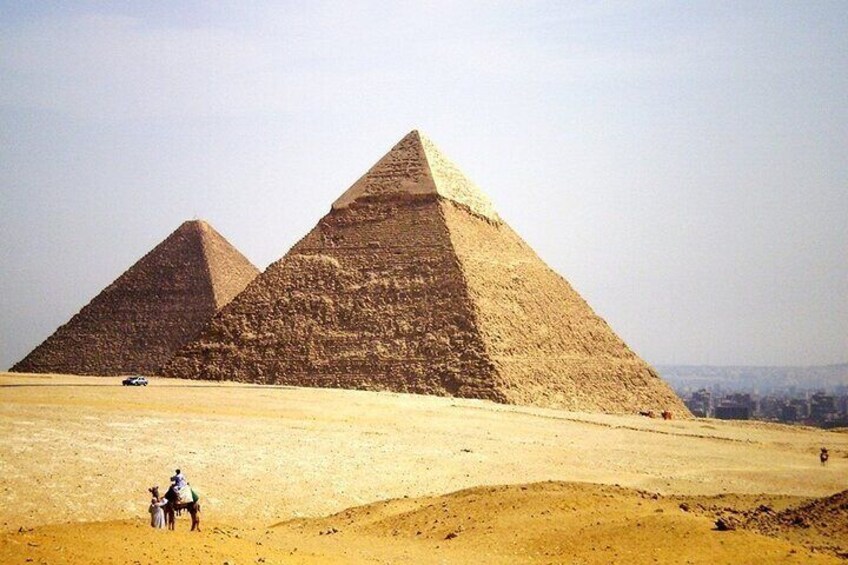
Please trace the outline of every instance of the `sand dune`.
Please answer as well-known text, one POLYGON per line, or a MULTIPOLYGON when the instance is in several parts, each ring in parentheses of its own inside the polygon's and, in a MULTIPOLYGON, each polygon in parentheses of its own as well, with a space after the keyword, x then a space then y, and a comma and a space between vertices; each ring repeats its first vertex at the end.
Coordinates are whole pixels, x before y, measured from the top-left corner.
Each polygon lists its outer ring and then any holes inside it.
POLYGON ((730 555, 763 544, 758 554, 773 562, 811 562, 802 541, 785 541, 747 531, 715 532, 711 528, 723 493, 728 507, 739 508, 765 493, 777 509, 848 489, 848 434, 759 423, 734 423, 706 420, 670 421, 507 406, 480 401, 381 393, 276 387, 154 379, 148 388, 120 387, 118 379, 0 374, 0 525, 3 531, 0 561, 95 562, 117 555, 115 562, 156 562, 182 543, 204 562, 287 562, 377 560, 462 561, 484 554, 488 562, 527 561, 600 563, 609 561, 662 562, 691 546, 693 563, 702 552, 730 555), (174 534, 153 531, 145 526, 148 485, 165 482, 175 466, 180 466, 203 497, 204 533, 191 537, 185 516, 174 534), (816 454, 823 444, 833 453, 828 467, 820 467, 816 454), (549 481, 567 482, 489 490, 486 486, 549 481), (683 499, 690 501, 690 513, 678 509, 683 499), (661 494, 657 500, 628 488, 661 494))
POLYGON ((679 501, 625 488, 581 483, 551 483, 474 488, 443 496, 395 500, 358 507, 326 518, 299 519, 263 528, 209 524, 202 533, 189 533, 185 525, 177 532, 154 531, 141 520, 46 526, 0 536, 0 558, 5 563, 47 562, 90 563, 130 562, 151 563, 189 562, 194 563, 519 563, 690 563, 695 564, 734 563, 841 563, 834 555, 815 553, 797 544, 745 531, 717 532, 710 517, 682 510, 679 501))

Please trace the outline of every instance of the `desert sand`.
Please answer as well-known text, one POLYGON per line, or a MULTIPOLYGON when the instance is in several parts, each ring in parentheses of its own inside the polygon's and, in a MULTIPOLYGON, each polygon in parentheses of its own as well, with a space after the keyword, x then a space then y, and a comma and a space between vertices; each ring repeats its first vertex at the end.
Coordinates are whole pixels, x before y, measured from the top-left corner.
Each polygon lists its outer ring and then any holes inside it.
POLYGON ((384 393, 155 379, 145 388, 121 387, 119 378, 0 373, 0 563, 156 563, 173 561, 176 551, 185 562, 232 563, 400 562, 685 563, 842 562, 836 555, 848 547, 840 530, 805 536, 776 530, 769 537, 753 530, 715 531, 716 516, 766 506, 777 511, 848 489, 848 433, 762 423, 703 420, 655 420, 642 417, 580 413, 502 405, 485 401, 384 393), (190 533, 188 516, 179 517, 176 532, 154 531, 147 526, 148 486, 164 483, 179 466, 202 496, 202 533, 190 533), (833 455, 827 467, 821 467, 816 454, 825 445, 833 455))

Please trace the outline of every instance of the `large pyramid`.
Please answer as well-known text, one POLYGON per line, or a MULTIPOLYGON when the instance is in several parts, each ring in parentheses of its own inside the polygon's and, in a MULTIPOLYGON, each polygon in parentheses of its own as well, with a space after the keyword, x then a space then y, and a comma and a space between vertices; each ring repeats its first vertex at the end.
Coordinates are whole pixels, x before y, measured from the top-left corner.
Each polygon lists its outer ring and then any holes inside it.
POLYGON ((130 373, 153 374, 180 348, 196 336, 205 323, 257 276, 258 270, 237 250, 209 225, 202 221, 187 221, 100 293, 76 315, 13 367, 12 371, 23 372, 110 375, 130 373))
POLYGON ((335 202, 330 212, 281 259, 273 264, 212 320, 199 337, 179 352, 162 371, 170 376, 324 387, 372 389, 490 399, 500 402, 611 412, 669 409, 680 415, 689 414, 680 400, 646 363, 635 355, 564 279, 551 270, 496 214, 488 198, 423 136, 413 130, 335 202))

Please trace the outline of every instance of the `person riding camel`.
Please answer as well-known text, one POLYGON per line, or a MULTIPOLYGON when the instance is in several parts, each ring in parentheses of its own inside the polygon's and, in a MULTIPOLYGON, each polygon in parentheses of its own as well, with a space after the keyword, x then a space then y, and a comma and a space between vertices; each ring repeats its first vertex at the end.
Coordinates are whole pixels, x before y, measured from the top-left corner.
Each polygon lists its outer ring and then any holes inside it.
POLYGON ((171 488, 177 496, 178 503, 190 498, 192 497, 186 495, 188 484, 187 480, 180 470, 181 469, 175 469, 175 475, 171 477, 171 488))
POLYGON ((181 490, 183 488, 187 485, 187 481, 185 477, 181 472, 179 468, 175 470, 175 475, 170 478, 172 484, 177 490, 181 490))

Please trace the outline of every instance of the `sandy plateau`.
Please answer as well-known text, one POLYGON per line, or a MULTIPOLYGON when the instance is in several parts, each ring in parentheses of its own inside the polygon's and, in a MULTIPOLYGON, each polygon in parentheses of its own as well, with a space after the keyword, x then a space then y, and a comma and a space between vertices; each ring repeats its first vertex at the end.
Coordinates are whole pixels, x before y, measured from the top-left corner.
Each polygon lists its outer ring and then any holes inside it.
POLYGON ((710 420, 658 420, 500 405, 491 402, 398 394, 156 379, 147 387, 122 387, 118 378, 1 373, 0 382, 0 563, 269 563, 362 562, 611 563, 841 563, 848 554, 848 508, 831 505, 819 522, 799 520, 793 525, 716 531, 716 517, 731 515, 740 523, 754 511, 763 524, 766 516, 848 489, 848 433, 750 422, 733 423, 710 420), (147 525, 148 486, 163 485, 178 466, 202 495, 202 533, 190 533, 188 516, 178 517, 177 532, 155 531, 147 525), (816 457, 821 446, 829 447, 832 460, 823 468, 816 457))

